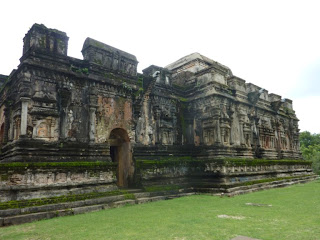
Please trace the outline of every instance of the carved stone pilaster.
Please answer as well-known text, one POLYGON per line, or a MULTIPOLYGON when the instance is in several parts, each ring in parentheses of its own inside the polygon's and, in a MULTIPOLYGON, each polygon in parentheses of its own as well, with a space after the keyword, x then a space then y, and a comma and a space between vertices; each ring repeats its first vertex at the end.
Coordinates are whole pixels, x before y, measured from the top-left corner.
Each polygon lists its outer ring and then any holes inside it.
POLYGON ((162 140, 161 129, 160 131, 161 125, 160 126, 161 122, 161 110, 158 105, 154 105, 153 108, 153 116, 156 124, 155 139, 155 144, 160 144, 162 140))
POLYGON ((89 112, 89 141, 93 143, 95 142, 95 131, 96 115, 96 108, 94 107, 90 107, 89 112))
POLYGON ((245 115, 246 115, 243 110, 240 110, 238 114, 239 118, 239 122, 240 126, 239 131, 240 129, 240 145, 245 145, 244 131, 244 127, 245 115))
POLYGON ((220 115, 221 113, 220 108, 214 108, 213 113, 213 117, 215 129, 215 135, 214 144, 219 145, 221 142, 221 137, 220 120, 220 115))
POLYGON ((67 120, 67 110, 69 102, 70 104, 71 94, 71 90, 69 86, 64 86, 58 89, 60 104, 61 111, 60 112, 60 133, 59 135, 60 139, 64 139, 68 136, 66 136, 67 120))
POLYGON ((27 134, 27 127, 28 109, 28 104, 30 100, 31 99, 26 97, 22 97, 20 98, 21 104, 21 120, 20 127, 20 136, 26 136, 27 134))

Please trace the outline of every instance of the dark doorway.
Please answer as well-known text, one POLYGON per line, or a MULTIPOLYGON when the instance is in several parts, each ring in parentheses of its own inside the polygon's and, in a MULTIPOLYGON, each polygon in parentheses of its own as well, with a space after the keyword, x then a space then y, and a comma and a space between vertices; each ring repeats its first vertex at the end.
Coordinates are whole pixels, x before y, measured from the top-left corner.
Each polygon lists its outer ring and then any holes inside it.
POLYGON ((117 185, 120 187, 128 187, 132 181, 133 177, 134 169, 132 158, 132 156, 130 140, 126 131, 120 128, 116 128, 111 131, 109 139, 110 149, 110 156, 113 162, 117 163, 117 185))
POLYGON ((118 150, 117 147, 118 146, 110 146, 110 156, 112 160, 112 162, 117 162, 117 158, 116 154, 118 150))
POLYGON ((1 146, 4 140, 4 124, 2 124, 0 130, 0 146, 1 146))

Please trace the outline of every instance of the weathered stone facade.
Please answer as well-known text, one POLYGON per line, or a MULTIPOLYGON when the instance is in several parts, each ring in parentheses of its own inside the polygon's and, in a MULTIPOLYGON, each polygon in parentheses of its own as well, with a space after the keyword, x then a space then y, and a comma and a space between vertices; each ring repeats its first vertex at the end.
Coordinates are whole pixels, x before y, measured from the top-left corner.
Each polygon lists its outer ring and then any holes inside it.
POLYGON ((198 53, 191 54, 163 68, 153 65, 143 70, 143 74, 137 73, 137 62, 136 56, 89 38, 85 39, 82 51, 84 59, 80 60, 67 56, 68 38, 66 33, 40 25, 34 24, 25 36, 23 51, 19 67, 8 76, 0 75, 0 127, 1 163, 68 162, 94 162, 98 161, 110 163, 111 170, 102 170, 93 180, 83 168, 81 173, 58 169, 27 172, 2 174, 1 184, 26 185, 38 186, 49 185, 54 188, 69 183, 100 181, 100 183, 121 187, 146 184, 157 183, 157 179, 164 178, 166 183, 172 183, 174 178, 181 184, 190 176, 198 181, 209 178, 214 182, 227 182, 235 175, 256 175, 251 179, 258 179, 265 175, 278 177, 283 175, 306 174, 311 171, 309 165, 280 164, 281 168, 275 163, 267 165, 272 167, 265 169, 258 163, 252 166, 241 165, 243 169, 216 163, 215 159, 227 158, 260 159, 300 159, 298 120, 292 107, 292 101, 281 97, 233 75, 229 68, 198 53), (191 160, 177 167, 145 167, 149 159, 160 162, 164 158, 177 158, 190 157, 201 165, 189 165, 191 160))

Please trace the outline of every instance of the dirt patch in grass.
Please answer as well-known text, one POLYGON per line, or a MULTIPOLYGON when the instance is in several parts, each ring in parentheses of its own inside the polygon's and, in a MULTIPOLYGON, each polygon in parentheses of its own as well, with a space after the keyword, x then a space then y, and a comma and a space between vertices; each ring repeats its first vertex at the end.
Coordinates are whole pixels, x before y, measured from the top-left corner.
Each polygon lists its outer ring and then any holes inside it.
POLYGON ((242 216, 236 216, 222 215, 218 215, 218 218, 224 218, 231 219, 242 220, 246 218, 242 216))

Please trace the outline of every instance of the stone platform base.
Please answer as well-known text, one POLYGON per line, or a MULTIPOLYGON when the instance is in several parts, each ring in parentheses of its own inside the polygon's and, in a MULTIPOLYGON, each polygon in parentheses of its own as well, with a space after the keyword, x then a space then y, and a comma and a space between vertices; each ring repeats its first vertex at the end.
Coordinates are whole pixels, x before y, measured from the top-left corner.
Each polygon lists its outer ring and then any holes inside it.
POLYGON ((84 213, 96 211, 128 205, 139 204, 156 201, 173 199, 175 198, 197 194, 208 194, 223 196, 233 196, 267 189, 290 186, 291 185, 300 183, 304 183, 318 179, 319 175, 312 175, 304 177, 299 177, 291 179, 270 182, 250 185, 251 186, 244 186, 232 187, 227 189, 203 188, 191 188, 153 192, 146 192, 141 189, 135 189, 127 190, 127 194, 89 199, 80 201, 61 203, 39 206, 1 210, 0 211, 0 226, 6 226, 19 224, 57 217, 84 213))

